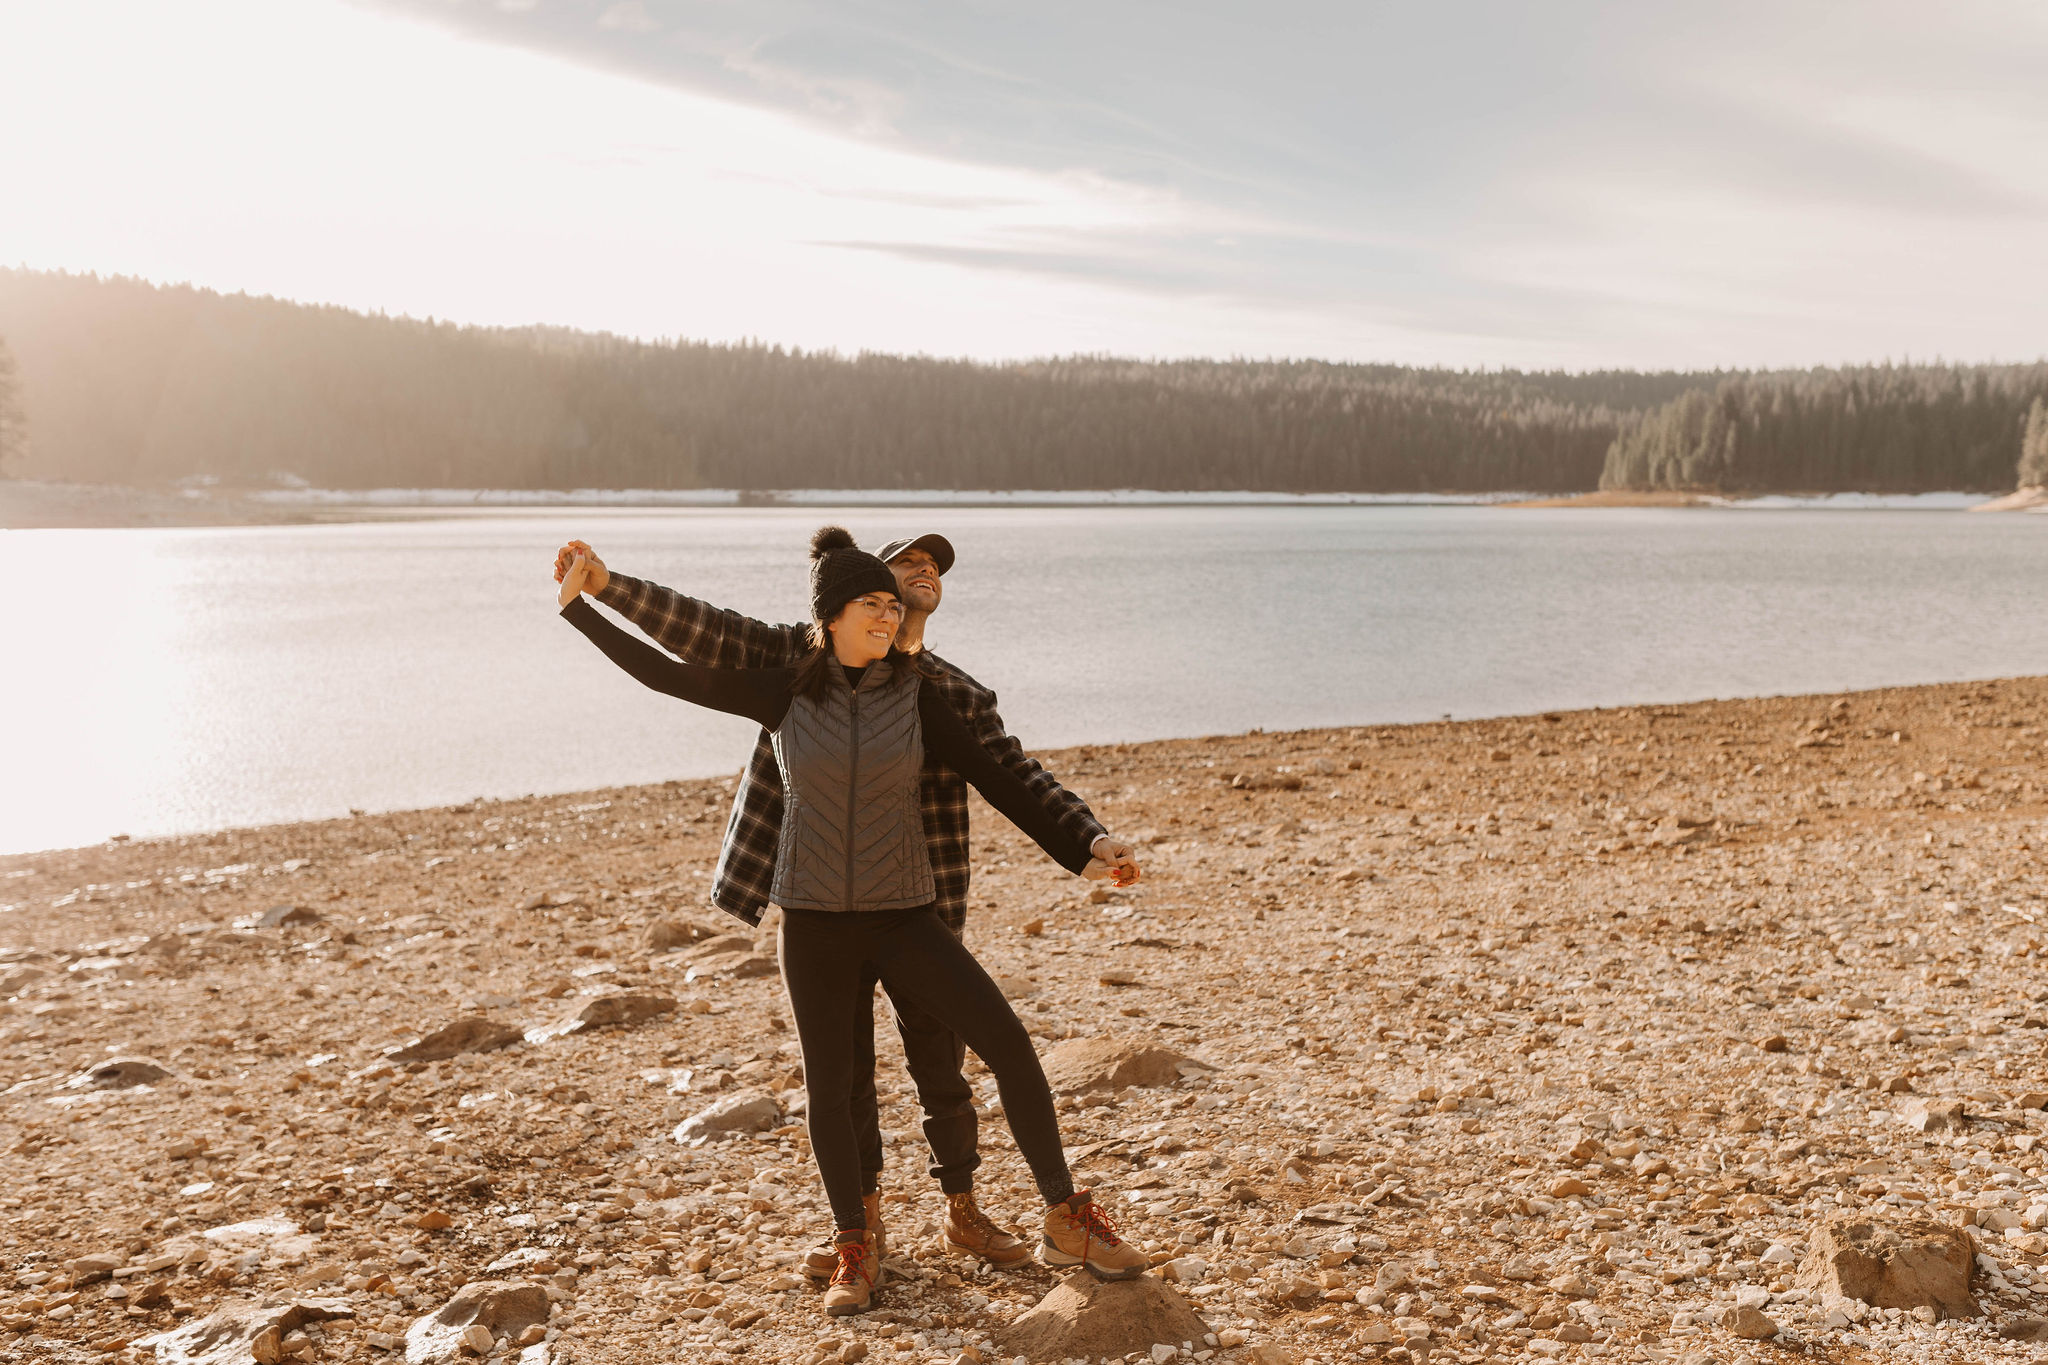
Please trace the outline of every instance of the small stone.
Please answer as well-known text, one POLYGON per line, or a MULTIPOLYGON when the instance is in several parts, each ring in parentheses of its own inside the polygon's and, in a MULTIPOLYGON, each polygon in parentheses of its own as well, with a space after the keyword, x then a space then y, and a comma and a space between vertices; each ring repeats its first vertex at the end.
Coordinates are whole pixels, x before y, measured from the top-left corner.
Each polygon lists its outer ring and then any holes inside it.
POLYGON ((154 1059, 142 1056, 117 1056, 95 1064, 68 1082, 68 1088, 114 1090, 152 1084, 174 1076, 170 1070, 154 1059))
POLYGON ((523 1035, 520 1029, 480 1016, 470 1016, 455 1021, 406 1045, 388 1051, 385 1055, 392 1061, 403 1062, 446 1060, 463 1053, 491 1051, 521 1040, 523 1035))
POLYGON ((1390 1295, 1398 1292, 1412 1282, 1412 1267, 1405 1262, 1393 1261, 1381 1266, 1375 1275, 1374 1288, 1384 1294, 1390 1295))
POLYGON ((446 1365, 467 1355, 488 1355, 499 1336, 517 1337, 533 1325, 546 1323, 549 1313, 549 1294, 539 1285, 487 1280, 466 1284, 437 1312, 414 1323, 406 1334, 404 1345, 408 1365, 446 1365))
POLYGON ((323 922, 323 917, 317 912, 309 908, 290 905, 279 905, 265 911, 254 919, 253 927, 264 928, 275 928, 288 926, 317 924, 323 922))
POLYGON ((1999 1336, 2009 1340, 2035 1342, 2048 1341, 2048 1318, 2037 1316, 2024 1316, 2007 1321, 1999 1326, 1999 1336))
POLYGON ((126 1264, 127 1258, 123 1253, 105 1252, 76 1257, 67 1263, 72 1285, 77 1287, 109 1278, 115 1270, 126 1264))
POLYGON ((662 953, 696 945, 719 935, 718 929, 698 922, 664 918, 649 927, 643 941, 649 952, 662 953))
POLYGON ((252 1359, 262 1365, 274 1365, 282 1359, 282 1340, 306 1324, 352 1318, 355 1310, 345 1301, 333 1299, 299 1299, 286 1302, 239 1300, 224 1304, 207 1316, 168 1332, 141 1338, 130 1344, 146 1359, 177 1365, 247 1365, 252 1359))
POLYGON ((1779 1328, 1776 1323, 1757 1308, 1745 1304, 1730 1309, 1723 1313, 1721 1321, 1723 1328, 1739 1338, 1750 1340, 1765 1340, 1778 1335, 1779 1328))
POLYGON ((764 1131, 777 1126, 781 1120, 780 1108, 772 1097, 760 1091, 742 1091, 684 1120, 673 1132, 674 1141, 688 1146, 697 1147, 735 1133, 764 1131))
POLYGON ((1909 1125, 1921 1132, 1938 1132, 1958 1130, 1966 1126, 1965 1103, 1957 1099, 1943 1099, 1923 1098, 1908 1102, 1900 1117, 1909 1125))
POLYGON ((1551 1197, 1561 1198, 1591 1194, 1591 1187, 1585 1182, 1575 1177, 1564 1177, 1552 1183, 1548 1191, 1551 1197))
POLYGON ((1596 1292, 1591 1282, 1578 1273, 1566 1273, 1550 1281, 1549 1288, 1560 1296, 1590 1298, 1595 1296, 1596 1292))
POLYGON ((540 1044, 574 1034, 605 1027, 629 1026, 645 1022, 675 1009, 676 1001, 668 996, 653 994, 625 993, 594 997, 576 1006, 554 1023, 527 1030, 524 1036, 529 1043, 540 1044))
POLYGON ((1783 1034, 1773 1034, 1760 1039, 1757 1044, 1758 1048, 1765 1053, 1785 1053, 1789 1047, 1789 1039, 1783 1034))

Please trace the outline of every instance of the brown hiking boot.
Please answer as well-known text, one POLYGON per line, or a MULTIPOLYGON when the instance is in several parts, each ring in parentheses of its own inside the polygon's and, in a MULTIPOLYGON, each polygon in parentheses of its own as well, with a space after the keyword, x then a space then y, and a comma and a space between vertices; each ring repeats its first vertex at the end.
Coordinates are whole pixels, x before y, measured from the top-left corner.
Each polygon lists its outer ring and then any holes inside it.
POLYGON ((942 1249, 949 1253, 972 1255, 997 1268, 1006 1268, 1022 1264, 1030 1259, 1030 1248, 1023 1239, 996 1224, 980 1210, 972 1192, 949 1195, 947 1218, 941 1235, 942 1249))
POLYGON ((834 1242, 838 1263, 823 1296, 822 1305, 827 1316, 845 1316, 866 1312, 873 1304, 873 1295, 880 1273, 873 1247, 873 1233, 854 1230, 838 1232, 834 1242))
POLYGON ((1108 1280, 1134 1279, 1149 1267, 1149 1258, 1140 1250, 1123 1239, 1089 1191, 1083 1190, 1049 1207, 1045 1213, 1040 1257, 1046 1266, 1060 1268, 1083 1266, 1100 1278, 1108 1280))
MULTIPOLYGON (((803 1273, 814 1280, 823 1281, 829 1280, 839 1268, 839 1257, 834 1238, 810 1247, 801 1262, 803 1273)), ((881 1213, 881 1198, 878 1192, 862 1196, 867 1228, 872 1235, 872 1246, 874 1262, 878 1268, 887 1255, 887 1236, 881 1213)))

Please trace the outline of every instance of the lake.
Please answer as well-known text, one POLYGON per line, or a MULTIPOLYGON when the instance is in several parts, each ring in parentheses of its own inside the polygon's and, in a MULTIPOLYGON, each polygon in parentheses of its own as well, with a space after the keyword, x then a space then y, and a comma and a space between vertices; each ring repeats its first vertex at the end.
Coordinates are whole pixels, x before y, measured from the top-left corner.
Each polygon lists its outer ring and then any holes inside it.
POLYGON ((901 531, 943 530, 961 552, 928 642, 999 691, 1009 725, 1030 746, 1421 719, 2048 673, 2048 518, 1917 511, 1166 506, 960 509, 524 509, 352 524, 291 527, 0 532, 16 585, 0 609, 1 668, 0 853, 81 844, 119 832, 140 836, 735 772, 750 749, 750 726, 640 690, 554 615, 551 553, 568 536, 589 539, 612 567, 777 621, 800 618, 808 591, 803 547, 814 525, 841 519, 870 547, 901 531))

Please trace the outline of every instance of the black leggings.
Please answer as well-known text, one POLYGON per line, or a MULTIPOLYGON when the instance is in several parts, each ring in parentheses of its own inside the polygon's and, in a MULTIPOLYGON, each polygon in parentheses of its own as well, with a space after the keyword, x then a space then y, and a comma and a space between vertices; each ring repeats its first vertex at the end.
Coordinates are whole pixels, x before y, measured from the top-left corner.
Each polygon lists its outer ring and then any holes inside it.
POLYGON ((1062 1149, 1051 1092, 1027 1032, 1000 991, 974 957, 928 905, 906 910, 837 912, 785 910, 781 929, 782 971, 803 1051, 811 1144, 838 1229, 864 1229, 862 1165, 852 1103, 863 1054, 858 1039, 872 1036, 872 988, 878 978, 893 998, 917 1006, 950 1029, 983 1059, 996 1076, 1007 1122, 1047 1204, 1070 1196, 1074 1189, 1062 1149))

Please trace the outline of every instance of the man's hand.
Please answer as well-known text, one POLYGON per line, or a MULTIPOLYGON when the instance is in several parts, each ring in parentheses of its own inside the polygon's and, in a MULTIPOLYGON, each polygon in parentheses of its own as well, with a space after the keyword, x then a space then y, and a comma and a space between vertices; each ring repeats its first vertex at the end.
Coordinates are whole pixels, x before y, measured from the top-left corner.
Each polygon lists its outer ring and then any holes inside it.
POLYGON ((587 544, 579 540, 572 540, 564 545, 557 553, 554 569, 554 579, 559 583, 563 582, 577 553, 584 555, 587 566, 587 577, 582 589, 594 596, 602 592, 608 584, 609 574, 603 562, 587 544))
POLYGON ((1140 881, 1141 873, 1132 847, 1108 835, 1097 837, 1091 845, 1090 852, 1097 859, 1107 865, 1115 885, 1124 888, 1140 881))
POLYGON ((558 596, 558 605, 565 608, 579 597, 589 586, 590 574, 589 568, 590 560, 580 551, 571 555, 568 565, 556 575, 562 583, 558 596))

